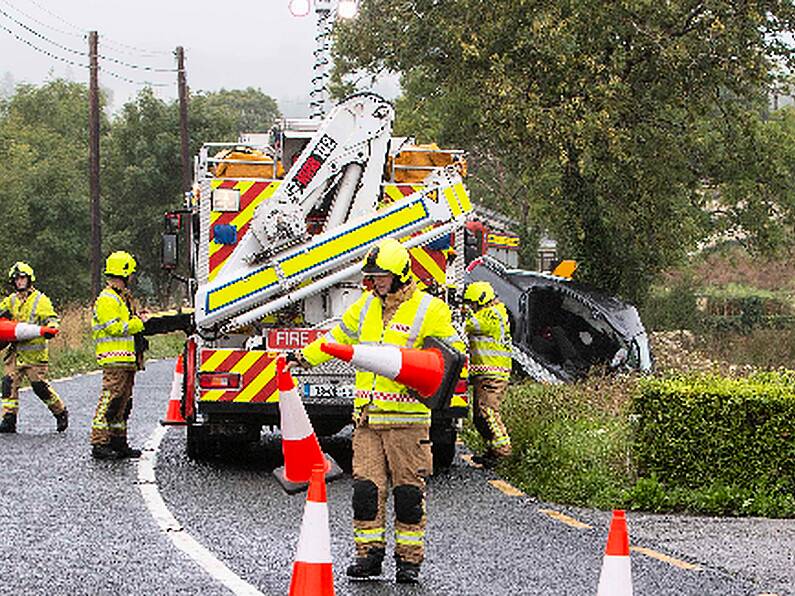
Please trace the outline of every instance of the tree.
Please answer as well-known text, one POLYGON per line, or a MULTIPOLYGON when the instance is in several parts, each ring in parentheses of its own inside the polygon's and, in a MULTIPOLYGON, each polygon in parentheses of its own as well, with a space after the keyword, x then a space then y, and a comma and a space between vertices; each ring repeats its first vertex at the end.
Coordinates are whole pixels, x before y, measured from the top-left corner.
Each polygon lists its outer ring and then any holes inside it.
MULTIPOLYGON (((139 263, 141 290, 163 301, 168 288, 168 277, 160 270, 160 240, 165 212, 182 206, 178 103, 161 101, 150 89, 143 89, 135 99, 124 105, 119 115, 114 120, 104 153, 106 159, 103 165, 103 216, 108 225, 104 243, 106 251, 121 249, 132 251, 139 263)), ((205 141, 235 141, 241 131, 268 131, 279 114, 275 101, 261 91, 249 87, 245 90, 223 90, 218 92, 200 93, 190 98, 189 109, 190 150, 194 155, 205 141)))
POLYGON ((86 86, 61 80, 54 80, 41 86, 19 85, 11 97, 0 105, 0 158, 5 170, 3 183, 0 187, 0 204, 2 211, 0 222, 0 252, 4 274, 16 260, 26 260, 37 272, 37 284, 59 302, 88 300, 90 291, 88 260, 90 235, 88 189, 88 130, 87 91, 86 86))
MULTIPOLYGON (((760 117, 775 71, 794 65, 786 34, 795 24, 795 8, 790 1, 762 0, 740 3, 717 0, 678 0, 662 3, 629 0, 607 3, 596 0, 372 0, 362 2, 359 18, 337 27, 336 49, 340 71, 399 71, 413 94, 410 101, 416 111, 441 103, 445 117, 434 119, 439 134, 494 156, 529 184, 523 201, 537 204, 533 211, 547 214, 547 225, 577 259, 587 279, 637 301, 642 298, 654 275, 683 258, 701 240, 714 231, 703 186, 721 187, 726 180, 713 155, 719 145, 741 171, 751 171, 739 156, 760 164, 760 158, 742 150, 742 142, 754 131, 753 139, 766 139, 760 117), (466 107, 465 127, 453 116, 466 107), (544 183, 532 184, 540 176, 544 183)), ((748 238, 775 239, 741 202, 732 221, 744 225, 748 238)))

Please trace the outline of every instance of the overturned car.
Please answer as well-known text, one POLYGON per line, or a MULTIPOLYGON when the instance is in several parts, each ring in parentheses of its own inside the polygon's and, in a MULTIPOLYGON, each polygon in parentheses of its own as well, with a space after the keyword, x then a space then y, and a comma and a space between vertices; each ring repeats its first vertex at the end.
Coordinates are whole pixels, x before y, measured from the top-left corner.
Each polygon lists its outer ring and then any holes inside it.
POLYGON ((468 281, 487 281, 493 286, 498 297, 505 305, 510 317, 514 349, 514 361, 526 374, 539 381, 553 383, 570 382, 585 376, 593 366, 604 366, 616 370, 651 371, 652 363, 648 339, 637 310, 629 304, 566 278, 535 272, 507 268, 492 258, 485 256, 472 261, 468 268, 468 281))

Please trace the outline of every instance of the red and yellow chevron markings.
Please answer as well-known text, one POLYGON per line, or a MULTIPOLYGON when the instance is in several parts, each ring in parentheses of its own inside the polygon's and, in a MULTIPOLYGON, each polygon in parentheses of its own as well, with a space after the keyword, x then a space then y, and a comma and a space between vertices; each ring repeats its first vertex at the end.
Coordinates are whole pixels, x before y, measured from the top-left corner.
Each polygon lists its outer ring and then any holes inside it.
POLYGON ((443 251, 430 249, 423 247, 416 247, 409 250, 411 258, 411 271, 413 276, 422 284, 427 287, 431 285, 434 281, 439 285, 444 287, 446 283, 446 257, 443 251))
POLYGON ((240 210, 236 212, 211 212, 209 236, 209 272, 208 279, 212 280, 216 277, 238 243, 228 245, 216 243, 214 237, 214 226, 220 224, 227 224, 234 225, 237 229, 237 238, 239 242, 247 231, 255 210, 260 203, 273 195, 280 183, 276 182, 247 180, 213 179, 210 188, 233 189, 240 191, 240 210))
POLYGON ((201 351, 201 361, 199 373, 237 373, 241 375, 241 385, 239 389, 230 390, 218 389, 201 390, 200 401, 247 403, 263 403, 270 402, 274 403, 278 401, 278 387, 276 373, 276 353, 258 350, 214 349, 206 349, 201 351))

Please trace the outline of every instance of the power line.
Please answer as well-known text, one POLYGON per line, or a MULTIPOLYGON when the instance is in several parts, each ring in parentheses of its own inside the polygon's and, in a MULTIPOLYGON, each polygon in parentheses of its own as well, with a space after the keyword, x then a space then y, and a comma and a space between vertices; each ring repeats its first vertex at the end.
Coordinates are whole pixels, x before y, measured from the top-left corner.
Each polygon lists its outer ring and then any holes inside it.
MULTIPOLYGON (((88 68, 88 64, 79 63, 75 61, 53 53, 43 48, 20 36, 12 30, 0 23, 0 28, 8 33, 19 41, 30 47, 40 53, 48 57, 75 67, 86 69, 88 68)), ((141 81, 135 80, 110 70, 102 69, 102 73, 127 83, 139 86, 160 87, 169 87, 171 83, 158 83, 150 81, 141 81)), ((87 54, 83 53, 84 57, 87 54)))
POLYGON ((55 59, 73 66, 76 66, 82 68, 88 68, 88 65, 75 62, 74 61, 52 53, 42 48, 19 36, 13 31, 1 23, 0 22, 0 27, 21 42, 27 45, 37 51, 51 58, 55 59))
MULTIPOLYGON (((84 57, 88 56, 87 52, 76 50, 55 41, 49 38, 23 23, 9 14, 0 7, 0 14, 12 21, 18 26, 24 29, 33 35, 46 42, 62 50, 72 54, 84 57)), ((174 73, 178 70, 174 68, 159 68, 139 65, 130 63, 111 57, 103 55, 97 56, 102 59, 124 67, 152 72, 163 73, 174 73)))
POLYGON ((45 28, 61 34, 85 39, 88 36, 84 33, 78 33, 71 31, 66 31, 50 25, 23 11, 16 6, 6 0, 0 0, 4 4, 26 18, 45 28))
MULTIPOLYGON (((103 36, 103 43, 111 47, 115 46, 125 48, 128 54, 132 53, 143 56, 166 55, 170 55, 171 51, 159 50, 151 50, 134 46, 117 41, 107 37, 103 36)), ((86 37, 88 33, 87 30, 68 21, 61 16, 43 6, 35 0, 27 0, 32 4, 59 21, 80 32, 86 37)))

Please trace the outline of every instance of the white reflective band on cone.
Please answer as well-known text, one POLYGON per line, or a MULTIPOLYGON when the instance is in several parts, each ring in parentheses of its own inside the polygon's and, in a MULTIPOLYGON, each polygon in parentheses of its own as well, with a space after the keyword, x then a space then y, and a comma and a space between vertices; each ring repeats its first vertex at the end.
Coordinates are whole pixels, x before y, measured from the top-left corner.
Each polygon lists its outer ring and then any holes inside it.
POLYGON ((354 352, 351 363, 364 369, 392 379, 396 378, 400 372, 402 367, 402 355, 399 347, 382 345, 372 346, 359 344, 354 347, 354 352))
POLYGON ((279 394, 279 405, 281 425, 281 429, 283 440, 300 440, 312 435, 314 431, 310 421, 297 392, 295 388, 288 390, 281 390, 279 394))
POLYGON ((631 576, 631 564, 629 556, 622 556, 604 555, 598 588, 597 596, 632 596, 633 592, 631 576))
POLYGON ((296 554, 295 562, 314 563, 332 563, 331 558, 328 509, 326 502, 321 502, 306 501, 301 531, 296 554))

